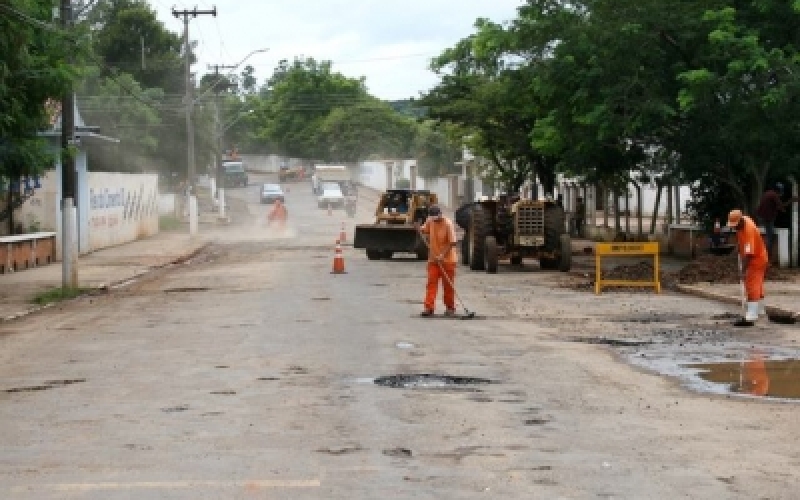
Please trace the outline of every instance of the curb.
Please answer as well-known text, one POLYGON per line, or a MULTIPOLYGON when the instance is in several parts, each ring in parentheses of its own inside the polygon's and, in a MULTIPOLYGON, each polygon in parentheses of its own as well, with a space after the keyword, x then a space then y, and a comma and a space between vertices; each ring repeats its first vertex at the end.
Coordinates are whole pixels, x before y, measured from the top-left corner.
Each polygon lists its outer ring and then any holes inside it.
POLYGON ((31 308, 0 318, 0 324, 11 322, 53 307, 59 304, 65 304, 88 296, 95 295, 99 292, 106 292, 112 288, 120 288, 124 285, 136 279, 155 271, 174 265, 184 263, 198 255, 202 251, 204 250, 212 243, 206 242, 186 254, 180 255, 161 265, 150 267, 143 271, 135 273, 133 276, 108 283, 102 283, 96 286, 90 287, 87 292, 71 299, 54 302, 40 306, 32 306, 31 308))
MULTIPOLYGON (((714 292, 689 285, 678 284, 673 287, 677 291, 685 294, 733 305, 740 305, 742 299, 714 292)), ((795 311, 775 306, 765 306, 768 315, 781 316, 795 318, 800 318, 800 312, 795 311)))

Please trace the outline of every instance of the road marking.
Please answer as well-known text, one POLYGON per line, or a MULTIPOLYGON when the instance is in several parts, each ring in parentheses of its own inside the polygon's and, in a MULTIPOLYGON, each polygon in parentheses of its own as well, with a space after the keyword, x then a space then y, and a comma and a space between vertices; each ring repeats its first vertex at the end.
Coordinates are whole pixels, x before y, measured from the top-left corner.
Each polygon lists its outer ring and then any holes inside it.
POLYGON ((170 481, 124 482, 82 483, 42 484, 37 485, 15 486, 10 489, 11 493, 29 493, 39 491, 62 492, 84 492, 118 490, 153 489, 187 489, 200 487, 215 488, 245 488, 249 489, 272 488, 312 488, 321 487, 320 479, 306 479, 304 480, 250 480, 228 481, 200 480, 170 481))

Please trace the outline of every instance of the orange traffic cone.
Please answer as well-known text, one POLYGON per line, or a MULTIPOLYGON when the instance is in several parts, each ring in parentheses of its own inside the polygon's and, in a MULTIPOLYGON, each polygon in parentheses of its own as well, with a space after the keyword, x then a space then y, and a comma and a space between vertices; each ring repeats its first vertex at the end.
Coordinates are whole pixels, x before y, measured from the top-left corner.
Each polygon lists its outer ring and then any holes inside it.
POLYGON ((332 214, 332 208, 330 203, 328 203, 328 215, 331 216, 332 214))
POLYGON ((343 243, 347 241, 346 232, 345 222, 342 222, 341 227, 339 238, 339 242, 343 243))
POLYGON ((333 266, 331 274, 346 274, 345 267, 340 241, 337 240, 336 245, 333 263, 333 266))

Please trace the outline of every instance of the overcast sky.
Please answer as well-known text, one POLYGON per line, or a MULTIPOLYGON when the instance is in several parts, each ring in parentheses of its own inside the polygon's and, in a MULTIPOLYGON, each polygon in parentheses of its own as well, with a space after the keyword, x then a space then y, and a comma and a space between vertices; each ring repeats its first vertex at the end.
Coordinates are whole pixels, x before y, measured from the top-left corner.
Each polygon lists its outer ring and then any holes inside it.
POLYGON ((260 85, 269 76, 279 60, 301 56, 333 61, 333 69, 351 77, 365 76, 370 93, 382 99, 402 99, 416 96, 438 83, 435 75, 427 69, 430 59, 473 32, 474 21, 481 16, 497 22, 507 21, 516 17, 516 8, 525 2, 521 0, 264 0, 255 1, 224 0, 183 3, 173 0, 149 0, 168 30, 182 33, 183 21, 172 16, 171 9, 210 9, 216 5, 218 16, 200 16, 190 21, 190 38, 198 43, 197 52, 199 62, 191 69, 200 74, 208 72, 207 64, 235 65, 255 49, 270 48, 268 53, 252 55, 242 66, 253 65, 260 85))

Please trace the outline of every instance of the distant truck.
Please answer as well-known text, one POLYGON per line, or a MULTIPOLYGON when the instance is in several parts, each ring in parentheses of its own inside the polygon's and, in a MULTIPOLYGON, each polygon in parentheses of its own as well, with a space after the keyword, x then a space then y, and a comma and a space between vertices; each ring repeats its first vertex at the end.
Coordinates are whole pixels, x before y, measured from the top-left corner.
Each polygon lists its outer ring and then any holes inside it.
POLYGON ((323 183, 332 182, 339 184, 343 192, 347 195, 349 187, 353 184, 350 171, 346 166, 338 165, 317 165, 311 178, 312 192, 317 195, 321 194, 321 187, 323 183))
POLYGON ((224 187, 228 188, 233 187, 247 187, 249 181, 243 162, 240 160, 227 160, 222 162, 223 176, 224 187))

